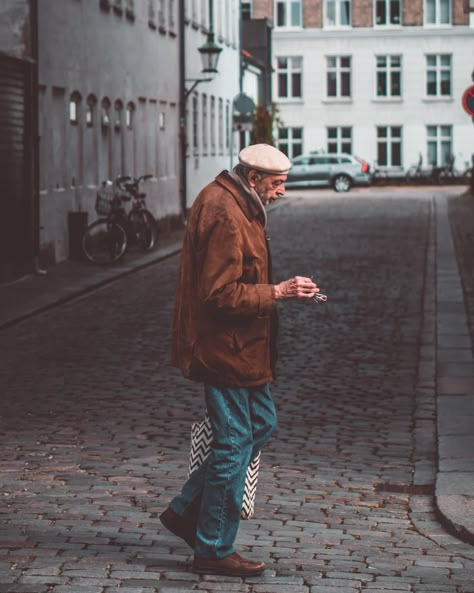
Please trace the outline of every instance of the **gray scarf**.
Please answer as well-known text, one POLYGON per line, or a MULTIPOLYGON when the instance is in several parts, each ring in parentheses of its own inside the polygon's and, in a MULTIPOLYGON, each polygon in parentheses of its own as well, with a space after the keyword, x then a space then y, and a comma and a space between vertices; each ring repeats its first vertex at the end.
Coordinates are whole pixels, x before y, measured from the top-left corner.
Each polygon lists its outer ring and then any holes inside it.
POLYGON ((232 171, 228 172, 230 176, 243 191, 247 197, 249 201, 261 214, 263 218, 263 225, 266 229, 267 221, 267 214, 264 206, 260 198, 257 193, 254 189, 250 187, 246 178, 238 173, 238 167, 236 166, 232 171))

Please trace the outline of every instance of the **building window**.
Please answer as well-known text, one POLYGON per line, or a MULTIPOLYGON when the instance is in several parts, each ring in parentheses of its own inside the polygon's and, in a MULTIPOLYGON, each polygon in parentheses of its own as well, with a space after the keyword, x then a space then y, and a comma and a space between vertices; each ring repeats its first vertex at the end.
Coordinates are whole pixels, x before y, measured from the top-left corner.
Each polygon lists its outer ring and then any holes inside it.
POLYGON ((117 100, 114 104, 114 127, 119 129, 122 125, 122 119, 123 105, 121 101, 117 100))
POLYGON ((351 26, 351 0, 325 0, 324 23, 325 27, 347 27, 351 26))
POLYGON ((210 100, 210 135, 211 153, 214 154, 216 153, 216 104, 215 97, 211 95, 210 100))
POLYGON ((286 127, 280 127, 278 130, 278 148, 283 152, 291 159, 301 155, 303 151, 303 127, 294 127, 290 128, 286 127))
POLYGON ((451 55, 442 54, 444 55, 427 55, 426 58, 427 69, 426 76, 426 95, 432 97, 445 97, 451 95, 451 55))
POLYGON ((278 94, 279 98, 302 98, 302 57, 279 57, 277 60, 277 78, 278 94))
POLYGON ((81 99, 81 95, 77 92, 71 94, 69 105, 69 122, 74 125, 77 125, 79 122, 79 115, 81 99))
POLYGON ((109 127, 110 125, 110 108, 111 104, 108 98, 104 98, 102 101, 101 106, 101 125, 104 127, 109 127))
POLYGON ((202 97, 202 138, 203 154, 208 154, 208 106, 207 95, 203 94, 202 97))
POLYGON ((156 29, 156 13, 155 0, 148 0, 148 24, 150 28, 155 29, 156 29))
POLYGON ((230 149, 231 126, 230 125, 230 101, 226 101, 225 110, 225 146, 228 151, 229 147, 230 149))
POLYGON ((331 98, 343 98, 351 96, 351 56, 329 56, 326 58, 327 62, 327 96, 331 98))
POLYGON ((447 25, 451 24, 451 0, 425 0, 425 24, 430 25, 447 25))
POLYGON ((376 82, 377 86, 376 91, 377 97, 401 97, 401 56, 397 56, 376 56, 376 82))
POLYGON ((121 15, 123 12, 122 0, 114 0, 113 8, 115 13, 119 15, 121 15))
POLYGON ((401 25, 401 0, 376 0, 375 5, 375 24, 379 26, 401 25))
POLYGON ((327 127, 327 152, 332 154, 341 153, 345 153, 352 154, 352 127, 327 127))
POLYGON ((127 106, 125 114, 125 124, 128 129, 132 129, 134 125, 134 121, 135 105, 131 102, 126 105, 127 106))
POLYGON ((224 103, 222 98, 219 98, 218 103, 218 138, 219 152, 222 154, 224 150, 224 131, 225 127, 224 116, 224 103))
POLYGON ((199 151, 199 143, 198 120, 198 96, 195 92, 192 96, 192 144, 193 154, 197 155, 199 151))
POLYGON ((442 166, 447 165, 451 162, 452 148, 452 127, 449 125, 429 125, 427 128, 427 146, 428 164, 435 166, 442 166))
POLYGON ((126 17, 131 20, 134 20, 135 16, 135 13, 134 0, 126 0, 125 5, 125 7, 126 17))
POLYGON ((399 126, 379 126, 377 129, 377 165, 385 167, 401 167, 402 163, 401 156, 401 138, 402 128, 399 126))
POLYGON ((87 99, 85 115, 85 119, 87 127, 93 127, 95 123, 95 115, 97 100, 94 95, 90 95, 87 99))
POLYGON ((241 2, 241 17, 243 21, 252 19, 252 2, 243 0, 241 2))
POLYGON ((159 27, 161 31, 165 30, 166 26, 165 5, 165 0, 158 0, 158 21, 159 27))
POLYGON ((176 26, 175 28, 176 23, 175 18, 175 1, 173 0, 169 0, 168 3, 168 19, 169 27, 170 31, 175 31, 176 26))
POLYGON ((275 4, 276 23, 276 27, 302 27, 302 0, 277 0, 275 4))

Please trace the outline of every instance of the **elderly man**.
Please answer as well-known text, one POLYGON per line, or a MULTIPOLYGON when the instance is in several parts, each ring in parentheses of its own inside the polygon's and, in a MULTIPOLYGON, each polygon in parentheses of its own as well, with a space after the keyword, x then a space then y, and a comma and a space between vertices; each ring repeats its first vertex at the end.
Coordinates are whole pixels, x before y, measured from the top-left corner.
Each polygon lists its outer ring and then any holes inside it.
POLYGON ((273 285, 268 240, 265 230, 267 219, 264 206, 284 195, 286 177, 292 162, 281 152, 267 143, 245 147, 239 154, 239 163, 232 172, 224 171, 200 192, 192 206, 186 229, 181 258, 173 328, 172 362, 188 378, 203 383, 207 408, 212 428, 213 440, 209 457, 191 476, 160 518, 165 527, 188 543, 194 550, 193 571, 202 574, 218 574, 243 577, 261 574, 265 569, 264 562, 242 558, 235 550, 234 543, 239 526, 247 466, 262 448, 276 428, 276 414, 270 391, 276 357, 277 301, 290 298, 311 299, 319 290, 311 278, 298 276, 273 285))

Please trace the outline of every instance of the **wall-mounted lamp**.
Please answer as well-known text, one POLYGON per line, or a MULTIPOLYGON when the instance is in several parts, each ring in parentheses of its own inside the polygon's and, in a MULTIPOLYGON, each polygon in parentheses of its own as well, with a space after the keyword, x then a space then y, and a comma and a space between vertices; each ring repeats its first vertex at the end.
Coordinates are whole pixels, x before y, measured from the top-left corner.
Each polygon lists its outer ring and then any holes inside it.
POLYGON ((202 66, 201 72, 206 75, 206 77, 197 79, 186 79, 186 82, 191 82, 193 83, 191 87, 185 91, 185 100, 196 86, 202 82, 210 82, 218 72, 217 65, 222 48, 215 44, 213 28, 213 0, 209 0, 209 32, 207 35, 207 39, 203 46, 199 47, 198 50, 201 56, 202 66))

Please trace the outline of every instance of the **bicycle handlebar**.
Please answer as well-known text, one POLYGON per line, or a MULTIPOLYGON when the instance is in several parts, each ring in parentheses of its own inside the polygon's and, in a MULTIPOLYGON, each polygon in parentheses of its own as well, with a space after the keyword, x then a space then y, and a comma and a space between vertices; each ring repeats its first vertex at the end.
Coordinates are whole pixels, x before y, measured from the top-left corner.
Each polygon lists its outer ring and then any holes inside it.
POLYGON ((118 176, 116 179, 116 184, 119 188, 123 190, 134 189, 138 189, 140 182, 150 180, 153 176, 153 174, 146 174, 136 178, 129 176, 118 176))

